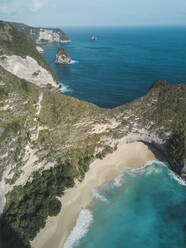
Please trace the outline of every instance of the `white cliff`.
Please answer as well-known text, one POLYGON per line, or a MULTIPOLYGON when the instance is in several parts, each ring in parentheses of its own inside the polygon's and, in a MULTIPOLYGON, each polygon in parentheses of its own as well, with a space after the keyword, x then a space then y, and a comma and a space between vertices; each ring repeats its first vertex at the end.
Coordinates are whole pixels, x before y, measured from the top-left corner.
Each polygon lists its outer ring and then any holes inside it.
POLYGON ((70 40, 66 40, 62 39, 60 31, 55 31, 52 29, 44 29, 40 28, 39 35, 37 41, 36 41, 38 44, 43 41, 51 42, 64 43, 70 42, 70 40))
POLYGON ((33 83, 40 87, 53 86, 51 87, 59 88, 59 86, 52 76, 47 70, 40 66, 36 60, 31 57, 27 56, 26 58, 19 57, 21 56, 13 55, 9 56, 3 55, 4 56, 0 56, 0 65, 5 69, 15 75, 21 78, 33 83))

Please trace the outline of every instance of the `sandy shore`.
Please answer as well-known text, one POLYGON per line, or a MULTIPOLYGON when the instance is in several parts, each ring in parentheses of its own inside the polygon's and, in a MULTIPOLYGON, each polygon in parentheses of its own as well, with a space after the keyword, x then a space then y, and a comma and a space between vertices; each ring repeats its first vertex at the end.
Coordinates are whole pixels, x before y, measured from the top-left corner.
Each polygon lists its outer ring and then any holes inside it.
POLYGON ((49 217, 47 221, 46 227, 42 230, 40 232, 31 244, 33 248, 62 248, 65 241, 74 227, 77 218, 81 210, 89 205, 93 199, 92 190, 94 187, 98 187, 115 178, 120 172, 123 166, 125 165, 131 168, 137 168, 143 166, 146 161, 153 160, 159 160, 158 158, 144 143, 140 142, 128 143, 122 142, 118 145, 118 149, 111 154, 109 154, 102 160, 96 159, 90 166, 90 168, 86 175, 82 183, 78 183, 72 188, 67 190, 62 198, 62 210, 57 217, 49 217))

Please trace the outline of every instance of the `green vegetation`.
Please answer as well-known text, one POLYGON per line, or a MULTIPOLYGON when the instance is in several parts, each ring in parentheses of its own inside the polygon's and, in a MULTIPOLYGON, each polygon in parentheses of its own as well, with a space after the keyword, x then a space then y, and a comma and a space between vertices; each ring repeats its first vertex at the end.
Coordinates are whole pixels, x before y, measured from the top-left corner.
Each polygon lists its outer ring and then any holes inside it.
MULTIPOLYGON (((10 24, 15 27, 15 28, 21 32, 22 32, 31 40, 35 43, 38 39, 39 37, 40 27, 31 27, 22 23, 18 23, 12 22, 10 24)), ((70 40, 66 33, 64 33, 61 29, 55 28, 44 28, 45 30, 50 29, 51 31, 51 29, 55 32, 59 34, 61 39, 67 41, 65 40, 70 40)), ((45 40, 42 41, 46 42, 45 40)))
POLYGON ((96 158, 101 159, 103 159, 108 153, 112 153, 113 152, 113 148, 107 145, 105 145, 103 150, 100 152, 96 154, 96 158))
POLYGON ((7 96, 7 94, 4 89, 5 88, 1 88, 0 86, 0 99, 1 99, 5 96, 7 96))
POLYGON ((16 135, 21 128, 18 121, 14 121, 9 123, 8 123, 6 127, 5 127, 3 132, 1 136, 0 137, 0 144, 1 142, 1 141, 5 139, 10 133, 11 132, 15 133, 16 135))
POLYGON ((93 156, 89 154, 88 150, 84 150, 86 151, 83 153, 79 151, 78 156, 78 165, 81 177, 84 177, 85 173, 88 171, 89 167, 89 165, 93 157, 93 156))
POLYGON ((33 240, 33 239, 39 231, 39 230, 45 226, 47 217, 50 216, 56 216, 61 209, 61 202, 55 197, 61 197, 63 194, 65 189, 74 185, 74 177, 78 176, 77 167, 82 178, 89 167, 90 162, 92 157, 86 150, 82 152, 78 151, 71 152, 71 159, 74 155, 73 161, 64 159, 70 155, 68 154, 62 158, 58 158, 58 164, 54 167, 49 169, 42 172, 36 171, 33 175, 31 179, 27 182, 25 186, 16 186, 7 196, 7 200, 3 216, 1 223, 7 223, 6 225, 2 225, 3 233, 8 233, 10 228, 12 231, 12 236, 10 236, 7 244, 6 244, 8 248, 13 244, 15 239, 19 236, 23 243, 21 248, 29 247, 29 240, 33 240), (76 160, 79 163, 75 166, 72 162, 76 160))
MULTIPOLYGON (((18 31, 15 27, 12 26, 8 23, 0 21, 0 43, 1 53, 5 55, 16 55, 20 56, 24 58, 27 56, 29 56, 35 59, 39 64, 40 65, 51 73, 54 79, 57 81, 57 78, 55 74, 51 68, 45 60, 39 53, 34 46, 32 41, 26 37, 23 33, 18 31)), ((3 59, 3 58, 4 57, 0 58, 3 59)))
POLYGON ((186 84, 169 84, 165 81, 156 81, 151 87, 145 96, 130 103, 126 105, 119 107, 114 110, 118 115, 123 111, 132 111, 130 118, 126 121, 130 121, 130 126, 134 119, 138 118, 138 122, 143 128, 147 129, 149 133, 154 133, 161 139, 165 141, 165 147, 167 151, 167 158, 170 158, 171 165, 174 170, 178 173, 180 173, 186 159, 186 145, 185 141, 186 133, 186 92, 186 84))
POLYGON ((184 127, 186 124, 178 121, 175 124, 171 137, 167 140, 167 143, 168 157, 171 163, 173 171, 174 170, 179 174, 180 174, 183 167, 184 166, 183 161, 186 160, 186 128, 184 127))
MULTIPOLYGON (((14 187, 14 190, 7 195, 7 202, 4 213, 3 218, 3 222, 9 223, 10 228, 15 232, 13 233, 18 233, 25 245, 25 247, 28 246, 28 241, 33 239, 36 235, 39 230, 45 226, 46 220, 48 216, 56 216, 59 212, 61 208, 61 202, 55 197, 61 197, 66 187, 71 187, 74 185, 73 174, 73 165, 66 161, 64 163, 60 163, 52 169, 46 170, 41 173, 37 171, 34 174, 31 182, 27 182, 26 186, 20 186, 14 187)), ((9 242, 12 243, 12 239, 17 238, 13 236, 14 237, 9 237, 9 242)), ((8 230, 2 230, 5 232, 8 230)))

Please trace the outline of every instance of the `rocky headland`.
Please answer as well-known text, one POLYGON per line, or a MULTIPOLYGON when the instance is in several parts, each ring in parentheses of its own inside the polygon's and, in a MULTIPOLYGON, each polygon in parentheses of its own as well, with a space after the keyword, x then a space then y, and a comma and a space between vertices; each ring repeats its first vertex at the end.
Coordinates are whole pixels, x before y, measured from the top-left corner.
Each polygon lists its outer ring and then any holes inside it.
POLYGON ((67 34, 60 29, 56 28, 49 28, 35 27, 31 27, 22 23, 18 23, 12 22, 10 24, 15 27, 18 31, 22 32, 31 40, 35 43, 37 44, 48 43, 66 43, 70 42, 70 39, 67 34))
POLYGON ((34 45, 32 41, 25 36, 24 33, 20 32, 13 26, 8 23, 0 21, 0 65, 5 69, 15 75, 19 77, 35 84, 40 87, 47 87, 52 89, 56 91, 60 87, 56 76, 48 64, 43 58, 37 50, 34 45))

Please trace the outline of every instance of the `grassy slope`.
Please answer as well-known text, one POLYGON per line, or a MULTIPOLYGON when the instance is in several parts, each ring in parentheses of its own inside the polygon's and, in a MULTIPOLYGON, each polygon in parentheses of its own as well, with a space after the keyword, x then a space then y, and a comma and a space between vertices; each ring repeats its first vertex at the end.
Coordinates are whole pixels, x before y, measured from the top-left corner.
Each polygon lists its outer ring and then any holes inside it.
MULTIPOLYGON (((60 203, 57 201, 56 196, 61 196, 65 188, 73 185, 75 176, 81 180, 88 169, 90 162, 94 159, 96 147, 105 147, 108 153, 112 151, 100 139, 104 136, 114 138, 122 137, 122 127, 126 125, 124 118, 130 111, 130 118, 129 123, 134 123, 134 116, 138 118, 138 122, 145 127, 150 123, 154 123, 150 128, 150 132, 156 131, 160 137, 165 138, 164 132, 172 132, 168 137, 166 141, 168 149, 168 153, 175 168, 177 169, 183 161, 185 154, 185 107, 186 85, 170 85, 163 81, 156 83, 145 96, 129 104, 110 110, 101 109, 94 105, 65 95, 58 95, 47 90, 43 90, 32 84, 18 78, 7 72, 0 66, 0 81, 4 83, 0 88, 0 107, 4 107, 8 100, 11 107, 1 113, 0 127, 3 131, 0 137, 1 146, 0 153, 5 149, 9 150, 12 145, 11 141, 14 140, 14 150, 9 157, 9 161, 4 161, 7 166, 12 163, 16 164, 12 169, 14 173, 14 177, 10 183, 14 183, 21 174, 21 169, 24 164, 22 158, 24 155, 24 148, 28 144, 37 151, 38 159, 36 166, 44 159, 46 164, 52 161, 56 167, 43 171, 39 169, 39 172, 32 175, 32 180, 27 182, 25 186, 14 187, 14 190, 7 195, 7 201, 4 214, 3 230, 5 234, 12 235, 13 239, 9 239, 10 243, 7 243, 7 247, 11 247, 13 241, 15 247, 19 247, 22 241, 21 247, 29 247, 29 240, 33 239, 36 234, 45 224, 48 215, 56 215, 60 209, 60 203), (112 118, 116 118, 121 123, 118 128, 108 133, 94 134, 90 132, 92 123, 104 123, 112 118), (47 127, 39 133, 38 139, 34 141, 31 140, 32 131, 38 124, 47 127), (38 99, 43 92, 42 109, 36 121, 34 121, 38 99), (83 119, 87 124, 78 126, 83 119), (164 127, 161 131, 158 127, 164 127)), ((1 167, 3 169, 3 160, 1 167)))
POLYGON ((45 60, 36 49, 31 40, 30 40, 21 32, 20 32, 15 28, 9 24, 5 22, 0 21, 0 55, 16 55, 20 56, 24 58, 27 56, 29 56, 35 59, 39 64, 40 65, 51 73, 54 79, 57 81, 57 77, 56 76, 51 68, 45 60))
POLYGON ((186 84, 169 84, 165 81, 156 81, 151 87, 146 95, 142 98, 138 99, 133 102, 115 109, 117 115, 126 109, 126 108, 132 110, 132 114, 131 119, 133 118, 138 119, 138 123, 143 127, 150 132, 154 133, 163 140, 165 141, 166 155, 172 165, 172 169, 179 173, 186 159, 186 84))
MULTIPOLYGON (((37 41, 39 35, 40 29, 42 27, 31 27, 27 25, 20 23, 11 22, 10 24, 12 25, 17 29, 22 32, 24 32, 25 35, 30 39, 35 42, 37 41)), ((54 28, 45 28, 43 29, 48 29, 52 30, 51 29, 55 32, 61 33, 60 34, 60 36, 62 40, 67 41, 65 40, 70 40, 66 33, 61 30, 62 29, 54 28)))

